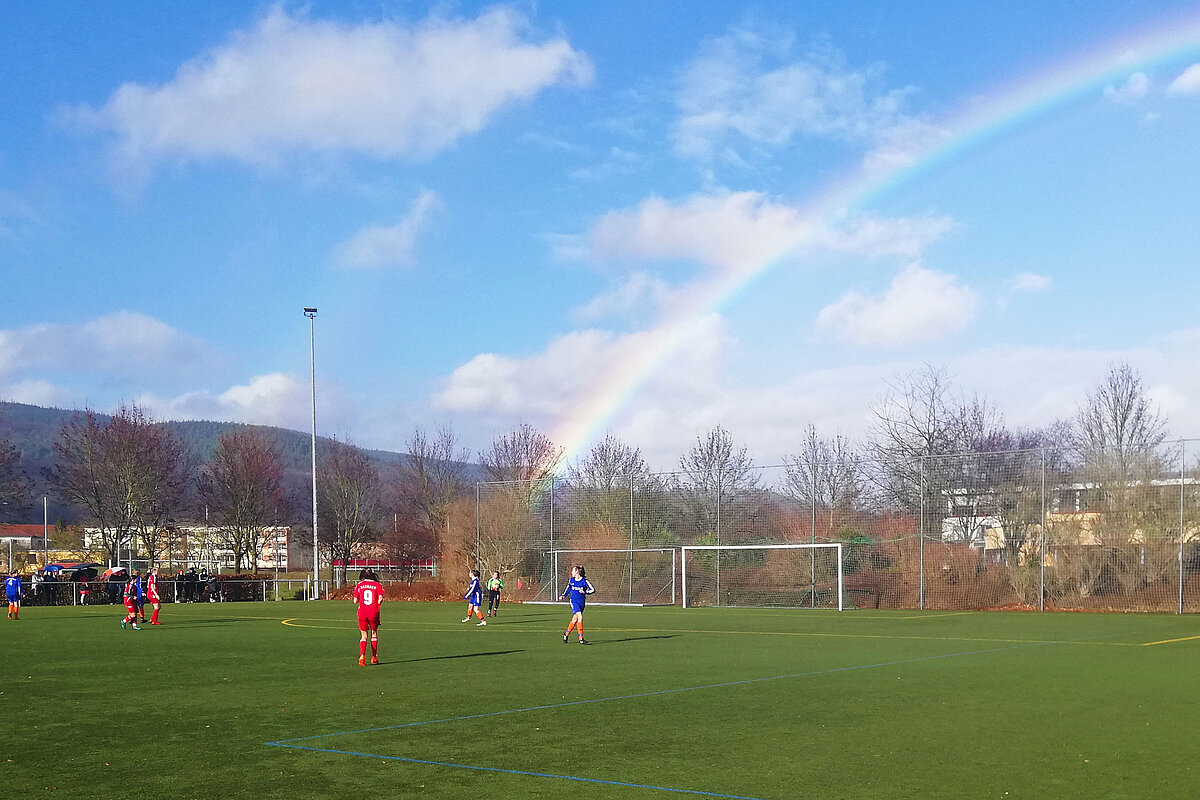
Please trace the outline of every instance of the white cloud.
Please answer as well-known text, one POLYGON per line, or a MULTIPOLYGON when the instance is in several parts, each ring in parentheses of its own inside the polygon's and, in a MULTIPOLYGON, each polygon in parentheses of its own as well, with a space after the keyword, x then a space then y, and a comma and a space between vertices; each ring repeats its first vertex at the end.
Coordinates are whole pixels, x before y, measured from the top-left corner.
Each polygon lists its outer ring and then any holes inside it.
POLYGON ((929 245, 940 239, 955 227, 952 218, 946 216, 934 217, 886 218, 860 216, 842 220, 822 230, 813 243, 830 251, 877 258, 890 256, 912 258, 920 256, 929 245))
MULTIPOLYGON (((649 353, 656 352, 661 337, 675 335, 671 330, 659 329, 623 334, 597 330, 574 331, 553 341, 541 352, 526 358, 514 358, 490 353, 478 355, 456 369, 433 399, 435 406, 446 410, 529 417, 548 421, 571 415, 589 402, 598 385, 619 378, 628 365, 638 363, 649 353)), ((655 380, 689 396, 709 383, 724 332, 722 318, 713 315, 686 323, 687 333, 671 363, 655 380)))
POLYGON ((658 260, 685 259, 720 268, 739 269, 773 260, 793 249, 812 228, 797 209, 772 203, 760 192, 739 192, 713 196, 697 196, 677 205, 658 197, 647 198, 635 209, 608 213, 599 219, 588 234, 588 250, 594 256, 658 260))
POLYGON ((416 239, 427 223, 432 212, 443 207, 435 192, 423 190, 413 202, 404 215, 396 224, 389 226, 370 226, 362 229, 348 240, 336 246, 332 256, 334 263, 341 266, 369 268, 410 265, 415 259, 416 239))
POLYGON ((671 304, 675 294, 667 282, 643 272, 635 272, 612 289, 597 296, 572 312, 575 319, 582 322, 589 322, 610 317, 624 317, 635 318, 645 315, 658 313, 671 304))
POLYGON ((77 405, 77 397, 69 391, 46 380, 32 379, 20 381, 14 384, 0 388, 0 398, 13 402, 46 407, 69 408, 77 405))
POLYGON ((0 375, 31 369, 68 369, 118 375, 140 375, 148 369, 182 372, 210 362, 213 357, 203 343, 150 316, 134 312, 122 311, 80 324, 38 324, 19 329, 0 330, 0 375))
POLYGON ((936 341, 967 326, 974 318, 980 302, 979 294, 958 282, 957 276, 926 269, 917 264, 912 264, 900 272, 883 295, 871 296, 853 290, 819 312, 817 322, 818 328, 832 333, 840 339, 859 345, 893 347, 920 342, 936 341))
MULTIPOLYGON (((311 384, 309 379, 284 373, 271 373, 252 378, 248 383, 216 393, 206 390, 193 391, 165 398, 147 392, 136 399, 138 405, 147 409, 157 418, 175 420, 195 419, 225 421, 278 426, 298 430, 308 430, 311 425, 311 384)), ((335 430, 347 420, 345 396, 339 388, 325 384, 318 384, 320 434, 335 430)))
MULTIPOLYGON (((473 359, 456 370, 432 403, 439 412, 459 412, 462 422, 455 425, 482 447, 492 435, 517 423, 530 422, 565 445, 564 431, 585 428, 596 434, 611 432, 640 449, 653 468, 671 470, 696 437, 718 424, 730 430, 760 464, 778 463, 784 454, 795 451, 806 424, 813 423, 824 436, 839 433, 861 440, 872 422, 870 408, 890 378, 921 366, 919 361, 889 359, 816 370, 806 367, 807 359, 775 363, 765 383, 759 385, 726 375, 721 364, 737 350, 719 317, 712 316, 699 323, 677 354, 662 359, 656 356, 648 375, 637 383, 636 390, 591 406, 590 401, 607 390, 611 378, 637 368, 647 348, 654 349, 665 330, 616 335, 593 331, 571 334, 524 358, 492 354, 473 359)), ((957 388, 968 394, 978 392, 995 402, 1012 426, 1041 426, 1071 415, 1113 361, 1129 361, 1143 374, 1151 395, 1171 417, 1172 435, 1199 435, 1193 422, 1200 413, 1200 373, 1178 368, 1200 360, 1200 328, 1122 350, 1004 345, 962 352, 944 362, 957 388)))
POLYGON ((1011 286, 1012 291, 1019 292, 1039 292, 1044 291, 1050 288, 1052 281, 1050 277, 1034 273, 1024 272, 1018 274, 1012 279, 1011 286))
POLYGON ((1132 103, 1143 98, 1148 94, 1150 86, 1150 80, 1146 73, 1138 72, 1129 76, 1121 86, 1110 85, 1105 88, 1103 94, 1105 98, 1117 103, 1126 104, 1132 103))
POLYGON ((612 147, 604 161, 592 166, 576 168, 567 172, 567 176, 573 179, 584 181, 599 181, 608 180, 620 175, 626 175, 632 173, 641 159, 638 154, 618 147, 612 147))
POLYGON ((225 42, 181 65, 170 82, 157 86, 128 82, 117 89, 100 109, 78 108, 73 116, 118 136, 117 154, 122 164, 143 167, 156 160, 226 158, 253 164, 271 164, 289 152, 360 152, 379 158, 428 155, 440 151, 463 136, 478 131, 497 110, 513 102, 528 99, 550 85, 589 83, 593 73, 589 60, 561 37, 534 41, 523 18, 515 11, 497 7, 473 19, 431 19, 411 27, 395 22, 347 24, 295 15, 276 5, 250 30, 236 32, 225 42))
POLYGON ((1200 62, 1188 67, 1169 84, 1166 91, 1167 95, 1190 95, 1200 93, 1200 62))
POLYGON ((644 200, 637 208, 606 213, 593 225, 584 242, 573 240, 560 241, 559 255, 565 257, 589 257, 595 259, 686 260, 721 269, 740 270, 764 265, 790 254, 804 246, 873 257, 895 255, 915 258, 928 244, 944 235, 953 225, 948 217, 886 219, 860 216, 844 219, 831 226, 810 222, 801 209, 772 201, 764 193, 748 191, 694 196, 677 204, 655 196, 644 200))
POLYGON ((744 29, 705 42, 703 54, 685 69, 676 101, 680 114, 672 133, 677 154, 706 161, 718 158, 738 162, 740 145, 779 147, 802 135, 871 145, 907 127, 911 137, 914 118, 904 110, 913 88, 880 90, 882 68, 875 66, 863 69, 848 68, 842 55, 829 47, 814 49, 801 58, 794 57, 791 37, 744 29))

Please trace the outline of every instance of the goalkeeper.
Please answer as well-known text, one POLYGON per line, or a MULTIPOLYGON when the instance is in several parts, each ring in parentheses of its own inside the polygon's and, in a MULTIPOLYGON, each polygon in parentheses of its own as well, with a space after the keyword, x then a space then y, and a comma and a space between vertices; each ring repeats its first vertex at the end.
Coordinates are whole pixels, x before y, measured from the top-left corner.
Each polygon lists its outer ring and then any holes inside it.
POLYGON ((492 577, 487 583, 487 587, 489 595, 489 605, 488 616, 492 617, 497 616, 503 586, 503 582, 498 571, 494 571, 492 577))

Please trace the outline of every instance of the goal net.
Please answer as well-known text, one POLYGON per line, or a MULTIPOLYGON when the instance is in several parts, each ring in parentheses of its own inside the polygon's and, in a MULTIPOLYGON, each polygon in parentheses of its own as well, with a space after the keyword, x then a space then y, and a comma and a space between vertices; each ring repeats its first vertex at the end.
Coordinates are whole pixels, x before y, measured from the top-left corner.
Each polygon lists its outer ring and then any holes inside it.
POLYGON ((681 547, 683 606, 782 607, 844 609, 843 545, 839 543, 804 544, 703 546, 681 547))
POLYGON ((556 602, 570 579, 572 566, 584 565, 587 578, 596 590, 588 599, 588 604, 645 606, 652 605, 673 605, 677 602, 676 583, 676 553, 673 548, 612 550, 590 549, 553 550, 544 554, 543 563, 548 575, 536 597, 527 602, 556 602))

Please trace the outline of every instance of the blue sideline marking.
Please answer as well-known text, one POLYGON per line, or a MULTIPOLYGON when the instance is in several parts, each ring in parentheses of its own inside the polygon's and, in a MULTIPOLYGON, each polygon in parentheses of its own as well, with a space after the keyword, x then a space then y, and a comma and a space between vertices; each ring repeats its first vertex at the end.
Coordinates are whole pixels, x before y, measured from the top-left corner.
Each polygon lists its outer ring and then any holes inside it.
POLYGON ((359 756, 370 758, 411 763, 535 777, 550 778, 597 784, 671 792, 734 800, 765 800, 762 798, 716 793, 699 790, 675 788, 610 780, 587 778, 575 776, 545 773, 444 762, 357 752, 318 748, 270 742, 266 744, 295 749, 336 754, 359 756))
POLYGON ((908 659, 757 678, 610 697, 575 701, 407 723, 373 728, 308 736, 267 742, 266 745, 302 750, 462 769, 619 786, 735 800, 765 800, 759 798, 626 782, 453 763, 304 746, 290 743, 317 739, 484 718, 503 715, 665 695, 693 691, 754 684, 764 682, 878 668, 990 653, 1042 647, 1056 642, 1038 642, 908 659))

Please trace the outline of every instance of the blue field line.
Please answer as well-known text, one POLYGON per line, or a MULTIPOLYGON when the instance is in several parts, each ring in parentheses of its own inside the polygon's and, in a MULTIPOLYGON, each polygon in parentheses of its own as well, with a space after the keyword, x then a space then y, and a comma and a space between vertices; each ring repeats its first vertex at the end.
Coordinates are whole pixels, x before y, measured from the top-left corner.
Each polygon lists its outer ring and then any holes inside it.
POLYGON ((418 764, 524 776, 559 779, 587 783, 670 792, 731 800, 764 800, 764 798, 726 794, 691 789, 687 789, 565 775, 444 762, 358 752, 319 748, 270 742, 266 744, 293 749, 354 756, 418 764))
POLYGON ((643 698, 710 689, 723 688, 795 678, 811 677, 830 674, 903 665, 959 657, 1047 646, 1057 642, 1040 642, 1002 647, 927 656, 909 659, 833 668, 822 670, 746 679, 735 681, 661 690, 610 697, 574 701, 406 723, 372 728, 314 735, 267 742, 268 745, 285 746, 289 743, 325 738, 476 719, 527 712, 554 709, 607 702, 643 698))

